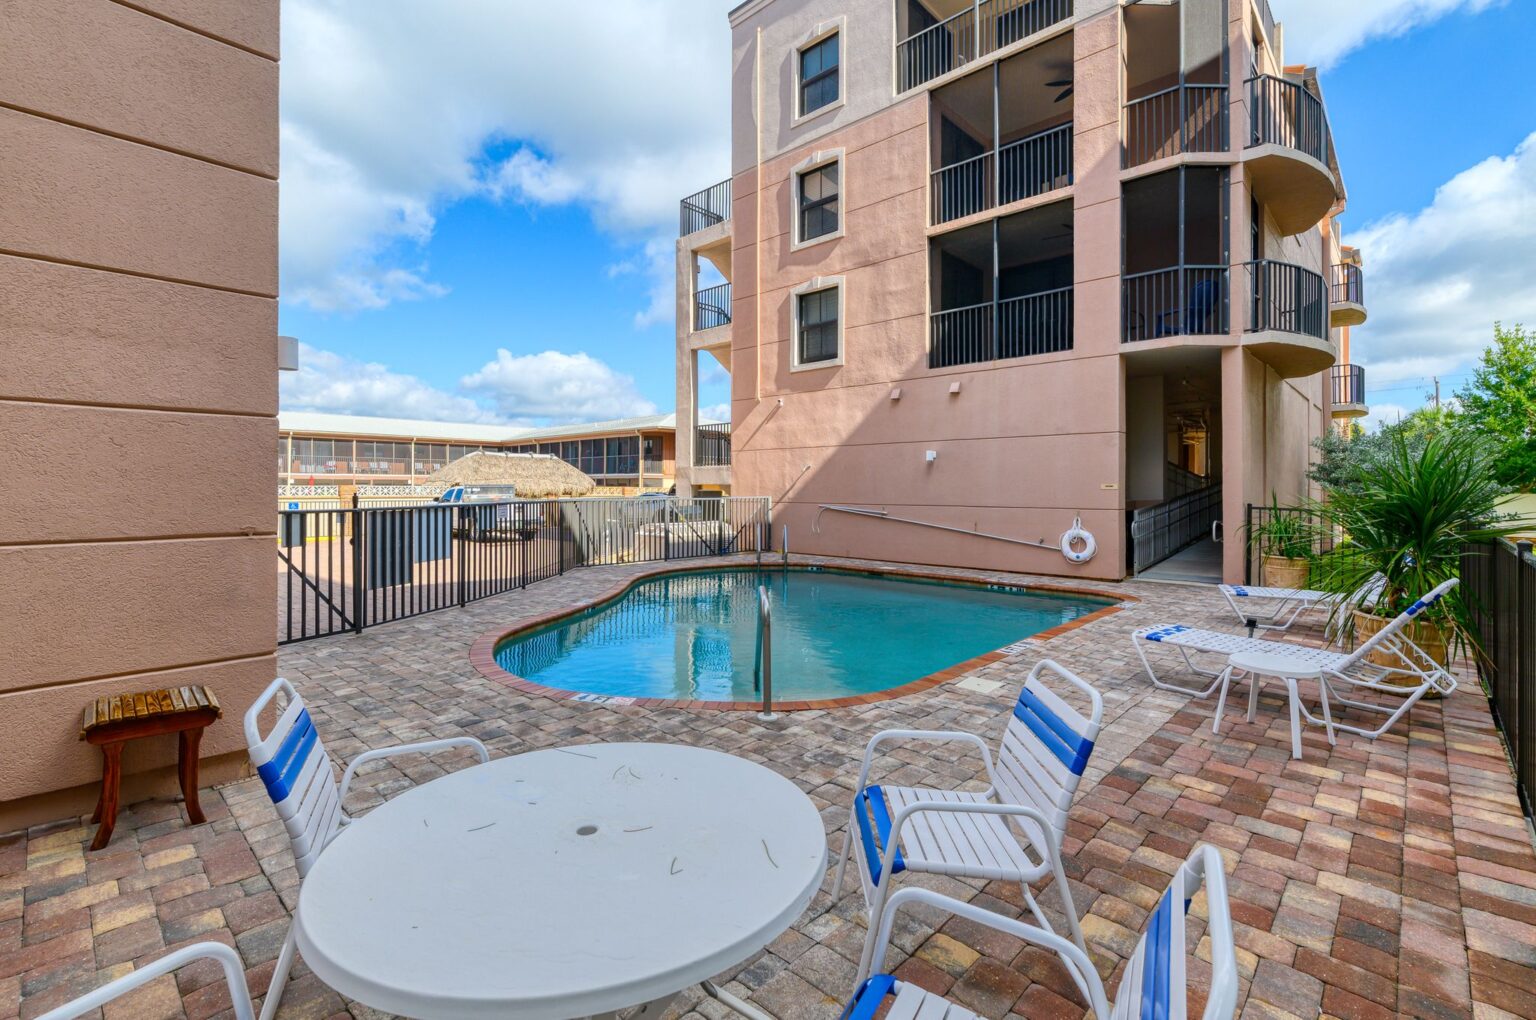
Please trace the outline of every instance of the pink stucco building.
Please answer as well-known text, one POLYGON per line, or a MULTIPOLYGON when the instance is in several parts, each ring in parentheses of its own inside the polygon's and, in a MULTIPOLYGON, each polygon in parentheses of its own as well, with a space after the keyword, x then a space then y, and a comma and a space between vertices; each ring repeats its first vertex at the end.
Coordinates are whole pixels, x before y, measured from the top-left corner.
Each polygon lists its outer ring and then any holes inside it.
POLYGON ((1311 445, 1332 417, 1342 325, 1363 319, 1357 254, 1342 251, 1335 219, 1345 206, 1343 181, 1315 71, 1285 64, 1282 35, 1264 0, 1190 0, 1117 4, 1108 0, 750 0, 732 11, 732 178, 684 200, 678 253, 678 490, 771 496, 794 551, 1112 578, 1145 569, 1173 530, 1225 539, 1195 546, 1211 574, 1241 577, 1245 506, 1306 495, 1311 445), (732 377, 729 454, 693 428, 704 359, 715 359, 732 377), (1052 548, 1077 518, 1096 539, 1096 555, 1078 564, 1052 548))

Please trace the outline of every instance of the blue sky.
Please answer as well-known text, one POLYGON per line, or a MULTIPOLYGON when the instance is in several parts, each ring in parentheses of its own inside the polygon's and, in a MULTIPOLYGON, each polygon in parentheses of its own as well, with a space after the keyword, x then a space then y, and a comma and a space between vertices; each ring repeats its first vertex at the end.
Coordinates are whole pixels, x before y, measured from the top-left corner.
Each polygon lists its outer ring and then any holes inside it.
MULTIPOLYGON (((668 411, 673 405, 672 248, 678 198, 726 175, 728 37, 725 0, 610 0, 586 40, 589 62, 580 65, 536 41, 566 29, 563 12, 489 0, 446 0, 429 12, 405 0, 286 0, 284 11, 281 331, 304 341, 304 371, 284 379, 284 407, 466 420, 546 422, 668 411)), ((1453 390, 1498 318, 1536 324, 1536 290, 1527 283, 1536 258, 1536 140, 1536 89, 1529 85, 1528 41, 1536 34, 1536 3, 1527 0, 1271 0, 1286 29, 1286 61, 1319 64, 1350 197, 1344 231, 1364 251, 1370 321, 1354 333, 1356 360, 1366 364, 1373 413, 1387 417, 1419 403, 1434 374, 1453 390)), ((726 400, 723 375, 717 373, 702 393, 706 406, 726 400)))

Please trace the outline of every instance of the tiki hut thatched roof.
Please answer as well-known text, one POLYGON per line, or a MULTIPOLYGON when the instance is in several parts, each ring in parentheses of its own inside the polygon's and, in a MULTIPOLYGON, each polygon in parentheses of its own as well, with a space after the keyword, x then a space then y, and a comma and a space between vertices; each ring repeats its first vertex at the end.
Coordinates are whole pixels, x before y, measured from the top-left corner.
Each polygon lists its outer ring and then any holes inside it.
POLYGON ((541 454, 476 451, 451 462, 431 475, 427 482, 454 485, 513 486, 518 497, 537 498, 587 495, 597 486, 592 478, 557 457, 541 454))

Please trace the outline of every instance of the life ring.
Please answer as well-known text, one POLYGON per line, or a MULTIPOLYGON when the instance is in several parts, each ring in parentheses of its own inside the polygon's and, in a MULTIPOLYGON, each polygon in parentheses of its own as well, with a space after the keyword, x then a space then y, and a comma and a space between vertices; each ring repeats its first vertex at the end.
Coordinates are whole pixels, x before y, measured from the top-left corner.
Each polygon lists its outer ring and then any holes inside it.
POLYGON ((1092 559, 1096 553, 1096 542, 1093 535, 1082 527, 1080 518, 1074 518, 1073 526, 1063 533, 1060 539, 1060 548, 1063 556, 1070 562, 1078 564, 1085 563, 1092 559), (1081 543, 1082 548, 1078 549, 1074 547, 1077 543, 1081 543))

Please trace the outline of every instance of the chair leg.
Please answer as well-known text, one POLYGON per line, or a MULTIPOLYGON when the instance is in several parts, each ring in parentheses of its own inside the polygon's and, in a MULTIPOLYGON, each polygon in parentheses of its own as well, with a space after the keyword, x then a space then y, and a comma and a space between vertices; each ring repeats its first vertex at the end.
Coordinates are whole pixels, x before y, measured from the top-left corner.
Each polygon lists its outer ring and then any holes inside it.
POLYGON ((259 1020, 273 1020, 285 989, 294 960, 296 951, 296 929, 291 921, 289 930, 280 951, 274 971, 267 990, 259 1020))
POLYGON ((102 849, 109 843, 115 826, 120 794, 122 740, 102 744, 103 764, 102 788, 96 813, 99 826, 89 849, 93 851, 102 849))
POLYGON ((204 824, 206 818, 200 806, 198 795, 198 780, 200 749, 202 728, 180 731, 178 745, 178 775, 180 787, 191 824, 204 824))
POLYGON ((1292 678, 1287 677, 1283 679, 1287 687, 1292 748, 1292 758, 1298 760, 1302 759, 1301 731, 1298 682, 1292 678))
POLYGON ((1330 746, 1336 746, 1337 742, 1329 701, 1329 691, 1325 678, 1319 677, 1320 704, 1327 736, 1330 746))
POLYGON ((891 883, 891 876, 887 873, 882 873, 879 883, 875 886, 874 893, 867 905, 868 926, 864 945, 857 974, 867 975, 871 966, 881 918, 891 883))
POLYGON ((835 874, 833 887, 831 893, 831 899, 835 903, 840 899, 841 889, 845 875, 846 868, 852 849, 852 830, 855 823, 851 815, 849 821, 835 874))
POLYGON ((1246 719, 1251 724, 1256 718, 1256 711, 1259 692, 1259 674, 1250 672, 1249 677, 1249 704, 1246 719))
POLYGON ((1232 671, 1230 666, 1223 671, 1219 680, 1220 688, 1220 694, 1212 722, 1212 734, 1219 734, 1219 728, 1230 686, 1232 671))

